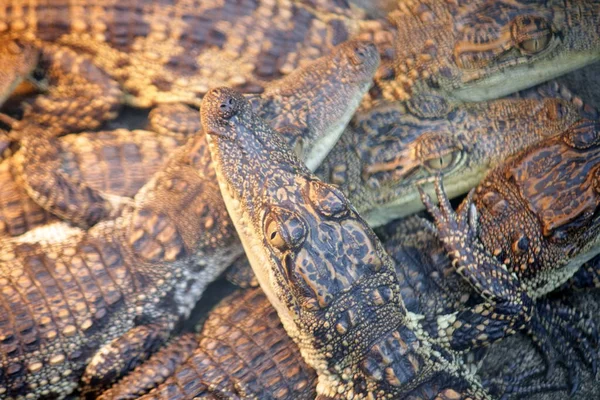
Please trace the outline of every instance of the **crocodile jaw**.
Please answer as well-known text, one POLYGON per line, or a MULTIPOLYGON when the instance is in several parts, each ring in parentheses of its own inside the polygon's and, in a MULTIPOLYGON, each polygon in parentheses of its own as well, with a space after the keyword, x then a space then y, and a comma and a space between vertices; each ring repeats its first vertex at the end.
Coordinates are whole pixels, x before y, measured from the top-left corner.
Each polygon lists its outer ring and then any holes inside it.
MULTIPOLYGON (((266 254, 261 238, 257 237, 252 228, 251 218, 249 214, 245 212, 240 202, 232 194, 233 190, 227 184, 223 172, 219 163, 215 163, 215 169, 225 205, 237 231, 244 233, 239 235, 241 243, 259 283, 262 289, 273 306, 276 310, 287 332, 293 339, 300 336, 299 330, 294 321, 294 318, 287 306, 285 306, 274 291, 271 284, 272 278, 269 271, 273 269, 269 267, 270 261, 266 254)), ((214 145, 209 136, 209 142, 211 146, 214 145)))
POLYGON ((349 99, 347 107, 343 115, 335 124, 331 124, 328 128, 315 142, 310 152, 304 156, 306 165, 311 171, 315 171, 323 161, 337 142, 347 126, 361 102, 363 97, 362 95, 366 93, 371 86, 373 82, 367 82, 362 85, 360 90, 356 91, 361 95, 357 95, 349 99))
MULTIPOLYGON (((416 185, 412 184, 410 188, 410 192, 405 195, 399 196, 387 203, 367 211, 363 212, 363 217, 371 227, 376 227, 384 225, 394 219, 404 217, 424 209, 419 193, 414 189, 416 185)), ((447 176, 443 177, 443 183, 447 194, 449 198, 457 197, 466 193, 483 179, 489 169, 482 165, 475 169, 471 169, 458 176, 447 176)), ((432 184, 428 183, 422 187, 435 201, 437 201, 432 184)))
POLYGON ((451 95, 460 100, 467 102, 476 102, 490 100, 508 95, 560 76, 564 74, 600 60, 600 53, 580 53, 576 54, 565 54, 553 59, 536 62, 533 67, 529 65, 524 65, 497 72, 486 78, 477 81, 473 84, 467 85, 463 88, 452 91, 451 95))

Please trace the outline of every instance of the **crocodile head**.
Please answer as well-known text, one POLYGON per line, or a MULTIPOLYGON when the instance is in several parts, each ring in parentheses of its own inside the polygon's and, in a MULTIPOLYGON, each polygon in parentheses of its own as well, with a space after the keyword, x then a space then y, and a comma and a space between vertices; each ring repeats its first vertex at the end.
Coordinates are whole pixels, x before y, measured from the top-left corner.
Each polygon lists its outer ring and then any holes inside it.
POLYGON ((576 106, 563 99, 547 98, 504 99, 476 104, 461 105, 444 119, 422 119, 407 113, 402 104, 393 104, 375 108, 365 114, 358 114, 353 122, 352 131, 343 135, 339 145, 335 147, 317 172, 341 188, 364 218, 374 227, 395 219, 423 209, 416 187, 424 185, 427 192, 432 190, 431 182, 437 174, 442 173, 445 187, 450 198, 466 193, 482 179, 487 171, 521 149, 545 138, 562 132, 579 117, 576 106))
POLYGON ((463 101, 479 101, 497 98, 555 77, 600 59, 600 38, 598 29, 600 18, 597 10, 600 5, 599 0, 578 0, 567 2, 561 0, 539 1, 466 1, 425 0, 401 2, 398 10, 391 15, 398 28, 396 47, 397 56, 396 79, 401 84, 395 90, 402 101, 420 92, 432 90, 463 101))
POLYGON ((475 194, 474 202, 479 212, 479 235, 486 247, 493 250, 494 255, 508 266, 521 274, 534 297, 542 295, 561 284, 573 274, 579 266, 600 252, 600 124, 596 121, 582 120, 573 125, 562 134, 545 140, 529 148, 492 171, 482 182, 475 194))
POLYGON ((375 46, 371 43, 357 40, 350 40, 333 48, 330 53, 298 69, 275 83, 268 86, 260 96, 260 116, 268 121, 277 129, 284 129, 286 135, 292 135, 290 145, 305 162, 308 167, 312 169, 319 165, 342 133, 362 99, 372 84, 373 77, 379 65, 380 57, 375 46), (290 131, 289 127, 296 128, 290 131))
POLYGON ((393 271, 391 262, 374 234, 338 189, 317 179, 267 123, 252 113, 248 105, 229 91, 211 91, 205 98, 202 105, 202 126, 208 134, 209 145, 224 200, 260 283, 277 310, 290 335, 302 335, 309 321, 320 321, 332 300, 369 274, 382 270, 393 271))
POLYGON ((0 105, 2 105, 15 89, 33 70, 37 65, 39 53, 35 47, 27 43, 24 43, 18 40, 7 40, 0 45, 0 105))

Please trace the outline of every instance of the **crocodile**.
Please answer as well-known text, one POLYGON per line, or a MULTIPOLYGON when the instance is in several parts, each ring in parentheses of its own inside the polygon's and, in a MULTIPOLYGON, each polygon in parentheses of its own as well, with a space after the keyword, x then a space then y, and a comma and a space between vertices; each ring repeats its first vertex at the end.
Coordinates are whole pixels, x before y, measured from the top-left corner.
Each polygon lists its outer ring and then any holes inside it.
MULTIPOLYGON (((238 290, 219 303, 209 314, 199 334, 182 334, 130 374, 101 395, 98 400, 153 399, 192 399, 210 394, 219 398, 293 399, 300 398, 315 399, 316 377, 313 370, 307 366, 278 319, 276 312, 260 289, 255 288, 247 290, 238 290), (269 371, 267 380, 261 378, 264 374, 255 372, 257 367, 269 371), (289 384, 284 388, 274 382, 282 382, 281 376, 289 384), (285 353, 285 363, 279 362, 281 351, 285 353), (302 377, 301 385, 292 377, 302 377)), ((452 269, 451 263, 428 221, 418 216, 411 216, 379 229, 378 236, 382 238, 384 250, 394 259, 400 286, 400 293, 408 311, 430 319, 456 311, 466 304, 473 291, 452 269)), ((515 374, 508 373, 512 382, 496 376, 493 382, 495 391, 515 391, 515 374)), ((565 385, 532 385, 523 386, 520 394, 547 391, 553 389, 564 389, 565 385)), ((561 344, 565 343, 565 338, 556 338, 561 344)), ((553 309, 557 304, 551 303, 553 309)))
POLYGON ((388 17, 394 22, 396 30, 393 84, 381 85, 386 99, 409 101, 423 115, 438 115, 447 112, 454 101, 480 101, 500 97, 556 77, 564 73, 600 60, 599 1, 581 0, 566 2, 557 0, 541 1, 476 1, 410 0, 398 2, 397 10, 391 12, 388 17), (420 101, 421 96, 429 101, 420 101))
POLYGON ((581 313, 565 306, 558 309, 534 306, 541 297, 557 289, 574 275, 582 265, 600 252, 600 230, 596 211, 599 200, 595 187, 600 164, 599 147, 600 124, 596 121, 583 120, 576 123, 561 135, 546 139, 507 161, 502 166, 491 171, 474 192, 461 205, 457 216, 439 184, 435 187, 441 207, 434 206, 428 195, 422 193, 423 200, 436 223, 438 234, 452 261, 452 266, 484 300, 472 309, 458 313, 455 319, 435 324, 431 329, 445 331, 454 349, 467 348, 496 341, 519 330, 527 330, 546 355, 563 349, 554 349, 545 339, 548 335, 566 333, 575 339, 575 344, 566 342, 564 353, 575 353, 573 346, 582 346, 584 360, 594 367, 597 362, 597 355, 584 334, 594 334, 592 327, 583 320, 581 313), (549 320, 531 319, 537 313, 551 313, 549 320))
MULTIPOLYGON (((200 128, 190 122, 170 134, 171 138, 151 138, 152 134, 139 132, 128 135, 124 131, 111 140, 110 133, 84 135, 80 140, 78 135, 57 138, 45 129, 33 126, 29 128, 30 135, 22 139, 19 151, 10 160, 27 194, 39 205, 53 214, 79 226, 90 227, 99 221, 115 217, 126 199, 113 196, 132 196, 164 160, 173 148, 195 133, 200 128), (123 181, 107 175, 112 171, 128 171, 135 174, 135 168, 142 168, 146 171, 132 187, 118 191, 105 188, 109 185, 122 185, 123 181), (122 153, 124 158, 98 160, 98 148, 107 151, 106 157, 118 157, 122 153), (139 167, 132 163, 138 161, 135 156, 145 156, 144 151, 148 151, 149 161, 142 160, 139 167), (98 181, 99 175, 106 174, 104 181, 98 181), (95 135, 93 141, 85 140, 91 135, 95 135), (128 167, 127 157, 134 157, 128 167), (143 167, 144 162, 155 164, 143 167), (153 145, 147 140, 154 140, 153 145)), ((277 128, 286 129, 296 138, 295 145, 299 151, 313 156, 306 162, 315 166, 320 163, 343 130, 352 113, 348 111, 347 115, 323 115, 333 109, 350 110, 353 106, 354 91, 346 98, 329 95, 324 86, 334 70, 355 67, 354 76, 349 75, 348 86, 359 84, 363 92, 368 89, 369 83, 366 79, 376 67, 375 50, 370 48, 350 54, 353 60, 346 57, 348 49, 352 46, 364 42, 348 41, 333 50, 331 54, 314 61, 297 71, 267 85, 261 95, 249 96, 257 108, 268 118, 278 117, 273 122, 277 128), (322 98, 307 98, 316 94, 316 86, 324 101, 331 103, 330 107, 309 108, 322 98), (311 127, 308 132, 305 123, 305 118, 310 118, 311 127), (339 124, 327 124, 339 117, 339 124), (332 136, 324 128, 336 130, 332 136), (340 103, 349 100, 347 104, 340 103)), ((180 104, 186 112, 179 112, 176 105, 164 105, 169 108, 167 121, 160 120, 160 116, 150 115, 151 128, 164 134, 167 125, 184 121, 191 114, 198 120, 197 112, 180 104)), ((11 191, 6 194, 10 199, 9 216, 31 214, 38 220, 37 214, 45 214, 38 208, 26 211, 19 207, 24 202, 28 208, 31 204, 30 199, 21 197, 22 203, 14 202, 15 192, 11 191)), ((331 90, 344 85, 332 83, 331 90)))
MULTIPOLYGON (((6 312, 0 315, 2 368, 0 379, 0 398, 17 398, 64 397, 75 389, 81 380, 85 396, 91 396, 145 358, 166 340, 179 321, 187 316, 208 283, 215 279, 242 251, 221 199, 204 134, 200 132, 175 152, 163 167, 136 195, 131 205, 127 205, 116 219, 101 222, 87 231, 76 228, 64 228, 49 232, 45 226, 14 239, 0 242, 0 301, 6 312)), ((260 113, 277 125, 284 120, 292 124, 295 129, 281 129, 280 134, 292 144, 302 137, 302 155, 307 161, 315 160, 330 141, 318 135, 339 135, 352 112, 347 108, 356 107, 369 87, 380 57, 372 44, 351 40, 335 48, 329 56, 315 61, 295 75, 288 85, 279 85, 283 108, 272 114, 274 103, 266 100, 260 113), (301 98, 295 105, 296 95, 301 98)))
POLYGON ((238 93, 228 88, 216 88, 205 95, 201 108, 201 117, 224 201, 260 284, 279 316, 285 329, 298 346, 303 358, 318 374, 317 399, 338 398, 432 398, 437 397, 484 399, 489 397, 462 363, 458 354, 437 344, 419 325, 419 317, 407 311, 402 301, 393 263, 372 231, 339 190, 318 180, 279 137, 274 136, 268 124, 252 112, 250 104, 238 93))
MULTIPOLYGON (((205 1, 200 5, 188 0, 165 0, 158 3, 138 0, 113 1, 52 0, 48 1, 10 0, 0 5, 0 40, 16 39, 30 43, 41 52, 42 70, 48 70, 45 86, 50 92, 35 101, 26 114, 38 124, 61 125, 60 131, 93 129, 106 119, 113 118, 122 103, 143 107, 180 102, 197 106, 210 86, 229 85, 247 92, 261 92, 267 82, 289 73, 304 62, 324 55, 332 46, 353 37, 375 41, 385 62, 377 75, 377 86, 364 101, 365 108, 378 99, 406 101, 413 113, 422 116, 441 115, 451 110, 453 101, 491 99, 533 85, 598 59, 597 1, 583 0, 571 2, 493 2, 489 0, 449 3, 443 0, 398 1, 397 9, 384 18, 367 18, 364 11, 343 1, 311 0, 289 0, 267 1, 249 0, 205 1), (94 76, 89 86, 87 75, 94 76), (71 77, 74 69, 78 78, 71 77)), ((388 10, 390 2, 379 2, 388 10)))
POLYGON ((283 329, 277 314, 261 290, 256 288, 248 290, 239 290, 222 300, 210 313, 199 334, 183 334, 118 383, 98 397, 98 400, 152 399, 235 398, 281 400, 286 399, 311 400, 315 398, 316 374, 303 360, 298 349, 283 329), (158 383, 162 383, 145 396, 144 394, 158 383))
POLYGON ((596 118, 598 113, 555 81, 521 92, 517 96, 492 101, 461 105, 444 118, 423 118, 412 115, 401 102, 377 106, 366 112, 357 112, 347 130, 316 172, 319 177, 338 186, 372 227, 380 226, 395 218, 402 217, 423 209, 416 186, 430 184, 437 173, 443 173, 443 181, 450 197, 461 195, 476 185, 489 169, 499 164, 509 156, 530 145, 561 132, 583 116, 596 118))
POLYGON ((260 93, 268 83, 292 72, 303 63, 324 56, 334 47, 359 32, 382 31, 376 38, 386 40, 390 37, 377 21, 365 20, 365 13, 343 1, 313 0, 287 0, 274 2, 251 0, 204 1, 200 4, 189 0, 146 1, 134 0, 125 1, 105 0, 99 1, 59 0, 45 1, 11 0, 0 4, 0 41, 17 39, 31 44, 40 51, 41 71, 48 71, 40 85, 48 90, 48 95, 36 99, 25 116, 44 126, 56 126, 68 131, 94 129, 104 120, 112 118, 122 103, 144 108, 166 103, 182 103, 199 106, 201 98, 213 84, 228 84, 241 88, 246 92, 260 93), (87 76, 94 77, 94 93, 87 89, 87 76), (94 118, 83 118, 84 112, 94 118))
MULTIPOLYGON (((561 132, 581 114, 592 118, 598 115, 564 86, 552 82, 519 93, 511 98, 460 106, 449 117, 442 119, 423 119, 409 114, 401 104, 379 106, 358 115, 318 168, 317 173, 322 179, 337 184, 373 226, 422 208, 414 185, 430 179, 440 159, 456 158, 452 164, 443 168, 448 193, 452 198, 473 187, 487 169, 514 152, 546 136, 561 132), (446 143, 458 151, 454 155, 438 143, 446 143), (402 171, 406 162, 413 163, 410 170, 402 171)), ((72 135, 56 138, 45 138, 43 133, 24 140, 16 155, 0 164, 0 204, 0 235, 18 235, 35 226, 56 220, 47 210, 54 211, 63 219, 87 226, 117 214, 125 199, 104 196, 113 195, 132 197, 168 155, 173 147, 201 129, 197 111, 182 104, 164 104, 156 107, 149 115, 147 128, 161 135, 138 131, 113 133, 105 132, 72 135), (75 211, 55 206, 56 199, 73 197, 70 193, 82 190, 89 187, 96 201, 80 202, 75 211), (111 178, 110 171, 118 170, 137 175, 139 181, 125 192, 108 186, 121 185, 120 180, 111 178), (61 185, 38 188, 47 181, 47 170, 61 175, 61 185), (134 147, 137 158, 113 158, 110 154, 130 154, 134 147), (97 174, 103 174, 108 178, 98 181, 97 174), (107 153, 101 163, 97 155, 107 153), (146 156, 153 165, 144 166, 146 156), (39 204, 31 199, 43 197, 39 204), (128 164, 139 159, 143 164, 128 164)), ((249 97, 253 99, 279 98, 277 92, 268 88, 262 95, 249 97)), ((270 85, 276 89, 277 81, 270 85)))
POLYGON ((539 333, 531 319, 535 309, 534 300, 561 284, 583 263, 598 252, 599 229, 594 212, 596 206, 594 183, 597 161, 597 126, 585 120, 576 124, 562 134, 540 142, 491 172, 476 191, 487 201, 485 216, 478 217, 471 193, 456 217, 437 180, 436 188, 441 202, 441 212, 423 192, 422 198, 435 219, 438 234, 456 269, 482 297, 482 302, 428 321, 406 309, 401 299, 400 284, 393 263, 371 231, 339 190, 318 180, 292 153, 280 139, 269 134, 270 127, 252 112, 250 105, 237 92, 220 87, 207 95, 202 106, 202 118, 223 198, 259 282, 277 311, 287 332, 299 346, 303 357, 319 374, 318 393, 324 398, 406 396, 410 390, 443 372, 458 371, 455 353, 487 345, 519 329, 531 328, 534 335, 539 333), (550 202, 543 196, 557 192, 566 201, 550 202), (478 219, 484 233, 479 240, 473 228, 478 219), (392 353, 395 347, 403 349, 402 356, 392 353), (581 199, 579 203, 568 203, 571 198, 581 199), (517 266, 509 272, 505 264, 517 266))
POLYGON ((132 198, 138 191, 166 161, 167 156, 183 143, 173 137, 144 130, 118 130, 75 134, 63 136, 57 139, 44 140, 39 137, 35 143, 25 142, 35 146, 32 150, 25 146, 20 148, 14 156, 3 161, 0 165, 0 237, 4 235, 17 236, 37 226, 59 221, 58 217, 42 208, 27 192, 32 185, 28 183, 37 177, 39 182, 44 181, 45 173, 38 172, 42 168, 47 171, 64 174, 63 185, 54 189, 67 191, 72 186, 86 186, 106 196, 110 196, 111 202, 90 205, 104 208, 99 212, 95 209, 86 210, 82 208, 88 203, 80 203, 78 212, 93 215, 91 219, 96 219, 98 214, 106 218, 116 217, 128 198, 132 198))

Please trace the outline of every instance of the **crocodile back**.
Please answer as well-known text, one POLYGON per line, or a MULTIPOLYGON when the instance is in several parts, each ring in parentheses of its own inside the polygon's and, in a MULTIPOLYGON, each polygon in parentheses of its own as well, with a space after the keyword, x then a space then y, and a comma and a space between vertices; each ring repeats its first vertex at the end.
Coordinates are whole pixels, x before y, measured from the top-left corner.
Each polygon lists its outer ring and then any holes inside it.
POLYGON ((245 291, 240 290, 223 300, 210 314, 199 337, 198 347, 187 361, 163 384, 142 399, 164 399, 176 397, 184 399, 201 398, 247 398, 277 400, 290 399, 315 399, 316 373, 303 361, 299 350, 285 332, 276 312, 260 288, 245 291))
POLYGON ((181 144, 178 140, 148 131, 137 130, 133 131, 120 130, 85 134, 69 135, 59 139, 63 157, 62 166, 64 173, 86 183, 94 189, 108 194, 120 196, 133 197, 138 191, 164 164, 169 155, 181 144))
POLYGON ((101 1, 77 0, 57 0, 34 2, 22 0, 12 0, 0 8, 0 37, 3 31, 13 38, 30 38, 40 43, 51 41, 68 46, 91 57, 97 65, 122 84, 132 105, 147 107, 158 103, 183 102, 199 105, 200 99, 211 87, 223 85, 238 87, 251 92, 261 92, 264 83, 288 73, 300 65, 301 61, 317 58, 358 31, 358 25, 345 1, 332 2, 324 0, 271 2, 256 0, 199 1, 195 0, 105 0, 101 1))
POLYGON ((62 225, 40 228, 16 240, 4 242, 0 251, 2 258, 0 266, 0 353, 2 357, 2 373, 0 377, 0 393, 12 397, 31 393, 37 396, 67 394, 75 388, 80 375, 93 354, 104 343, 120 335, 132 326, 135 309, 131 304, 129 296, 134 292, 139 284, 125 262, 121 249, 118 244, 85 233, 78 229, 62 225))

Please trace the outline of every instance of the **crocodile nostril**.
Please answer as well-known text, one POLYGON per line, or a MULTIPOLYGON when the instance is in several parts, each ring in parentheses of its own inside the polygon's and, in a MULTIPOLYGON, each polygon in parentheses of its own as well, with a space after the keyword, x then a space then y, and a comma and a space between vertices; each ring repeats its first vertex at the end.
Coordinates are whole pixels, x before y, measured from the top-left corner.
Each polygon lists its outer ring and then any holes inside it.
POLYGON ((228 119, 235 115, 236 104, 235 100, 231 97, 228 97, 222 101, 219 107, 220 107, 221 115, 223 118, 228 119))
POLYGON ((352 57, 353 63, 357 65, 363 64, 371 59, 376 51, 376 47, 371 43, 364 43, 358 45, 354 47, 354 57, 352 57))

